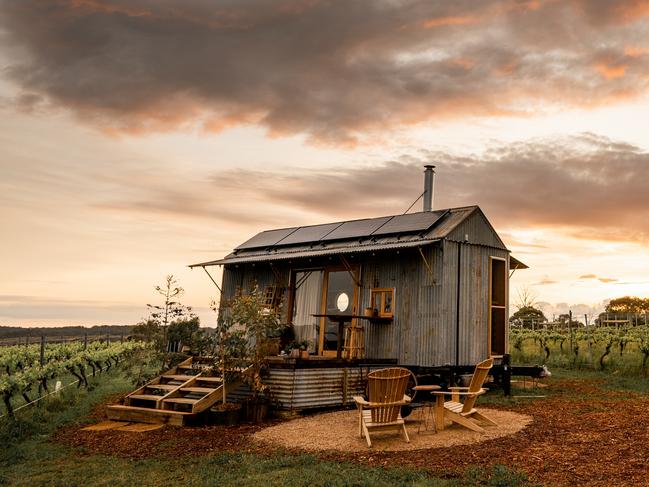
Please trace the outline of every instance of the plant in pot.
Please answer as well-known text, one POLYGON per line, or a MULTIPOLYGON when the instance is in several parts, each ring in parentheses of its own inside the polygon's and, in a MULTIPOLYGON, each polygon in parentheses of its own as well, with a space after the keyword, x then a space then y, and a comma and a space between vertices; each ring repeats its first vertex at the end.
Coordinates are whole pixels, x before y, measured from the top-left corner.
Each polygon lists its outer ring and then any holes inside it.
POLYGON ((245 330, 238 326, 231 312, 226 308, 217 306, 213 301, 210 308, 219 313, 214 337, 215 367, 219 372, 222 379, 223 391, 221 403, 213 407, 217 424, 233 425, 237 424, 240 416, 241 404, 228 402, 227 395, 230 387, 235 385, 237 370, 245 363, 247 350, 246 335, 245 330))
POLYGON ((287 326, 281 319, 279 307, 267 306, 264 296, 256 284, 245 294, 239 294, 232 304, 231 309, 233 319, 245 330, 246 346, 246 357, 248 366, 244 375, 244 379, 251 388, 252 396, 245 404, 246 414, 246 420, 253 422, 260 422, 264 420, 269 408, 268 386, 263 383, 262 375, 267 366, 267 357, 277 355, 278 340, 282 332, 287 326))
POLYGON ((309 352, 310 342, 307 340, 299 341, 295 340, 287 345, 285 350, 287 354, 291 357, 296 358, 308 358, 309 352))

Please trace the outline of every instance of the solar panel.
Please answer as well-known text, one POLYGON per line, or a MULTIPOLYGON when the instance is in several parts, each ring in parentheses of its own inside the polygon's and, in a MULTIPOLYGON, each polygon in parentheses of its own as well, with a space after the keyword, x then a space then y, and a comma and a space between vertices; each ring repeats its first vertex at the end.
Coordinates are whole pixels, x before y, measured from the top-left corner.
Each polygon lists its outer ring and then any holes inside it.
POLYGON ((344 222, 338 227, 320 240, 324 241, 354 238, 366 237, 370 235, 382 225, 388 221, 391 217, 382 217, 370 219, 360 220, 344 222))
POLYGON ((278 245, 290 245, 294 244, 318 242, 320 240, 336 228, 342 224, 338 221, 337 223, 333 223, 318 225, 300 227, 294 232, 289 235, 285 238, 278 242, 278 245))
POLYGON ((242 244, 238 246, 235 250, 265 247, 274 246, 279 241, 286 237, 296 230, 299 227, 292 227, 292 228, 264 231, 256 235, 242 244))
POLYGON ((426 230, 436 223, 445 212, 439 211, 434 212, 423 212, 410 214, 398 215, 393 217, 387 222, 371 234, 373 235, 380 235, 404 233, 416 232, 426 230))

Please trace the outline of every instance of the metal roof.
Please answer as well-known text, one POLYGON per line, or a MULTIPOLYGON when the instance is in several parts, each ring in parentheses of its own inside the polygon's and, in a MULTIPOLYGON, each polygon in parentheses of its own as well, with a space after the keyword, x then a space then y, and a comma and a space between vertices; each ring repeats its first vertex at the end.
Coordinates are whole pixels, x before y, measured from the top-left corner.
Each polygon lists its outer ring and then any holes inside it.
POLYGON ((354 241, 331 245, 301 246, 266 251, 262 250, 237 254, 233 253, 222 259, 192 265, 189 267, 200 267, 216 265, 263 262, 316 257, 323 256, 388 250, 395 249, 413 248, 431 244, 440 240, 438 239, 416 239, 397 241, 393 239, 383 239, 379 242, 370 240, 365 242, 354 241))
MULTIPOLYGON (((480 210, 476 205, 435 211, 340 222, 263 231, 237 247, 233 252, 221 259, 194 264, 188 267, 203 267, 216 265, 264 262, 363 252, 371 252, 395 249, 414 248, 429 245, 451 236, 452 232, 471 215, 480 210)), ((529 267, 510 255, 510 269, 524 269, 529 267)), ((507 250, 503 244, 502 249, 507 250)))
POLYGON ((270 261, 297 258, 305 258, 325 255, 342 254, 414 247, 428 245, 445 237, 479 207, 471 206, 451 209, 331 223, 326 224, 278 229, 261 232, 237 247, 232 253, 221 259, 190 265, 196 267, 236 263, 270 261))

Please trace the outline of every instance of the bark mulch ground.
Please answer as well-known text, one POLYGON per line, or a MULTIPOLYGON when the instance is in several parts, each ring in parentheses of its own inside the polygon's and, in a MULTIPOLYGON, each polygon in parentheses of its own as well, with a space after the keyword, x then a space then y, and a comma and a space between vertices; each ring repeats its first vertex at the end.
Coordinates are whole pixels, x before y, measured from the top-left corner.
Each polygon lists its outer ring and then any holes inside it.
MULTIPOLYGON (((532 481, 553 485, 580 485, 599 486, 622 485, 649 485, 649 414, 649 395, 639 393, 608 391, 592 380, 553 380, 547 390, 549 397, 495 407, 533 417, 533 423, 513 435, 492 439, 476 444, 411 451, 330 451, 309 453, 326 460, 355 462, 375 466, 393 466, 421 468, 443 477, 459 475, 468 467, 485 467, 501 464, 526 473, 532 481)), ((166 427, 160 430, 144 433, 109 431, 93 432, 80 430, 84 425, 71 425, 56 432, 56 440, 88 452, 139 459, 151 457, 190 457, 235 451, 269 455, 278 450, 274 446, 254 441, 253 434, 268 426, 244 425, 234 427, 212 426, 180 428, 166 427)), ((103 410, 99 408, 92 414, 95 419, 104 419, 103 410)))

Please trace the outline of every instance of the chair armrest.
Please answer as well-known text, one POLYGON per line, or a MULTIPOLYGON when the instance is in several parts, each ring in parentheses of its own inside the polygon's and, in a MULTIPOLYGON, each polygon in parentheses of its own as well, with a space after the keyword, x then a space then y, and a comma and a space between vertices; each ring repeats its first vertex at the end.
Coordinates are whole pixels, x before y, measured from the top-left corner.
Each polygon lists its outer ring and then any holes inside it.
POLYGON ((454 394, 452 395, 467 396, 475 396, 483 394, 488 391, 487 390, 486 388, 482 388, 478 391, 474 392, 463 392, 455 390, 451 391, 452 390, 446 391, 432 391, 431 393, 435 395, 449 395, 454 394))
POLYGON ((446 388, 450 391, 461 390, 467 390, 470 388, 468 387, 452 386, 454 387, 450 387, 446 388))
POLYGON ((370 407, 371 403, 370 403, 360 396, 353 396, 353 399, 357 405, 366 406, 366 407, 370 407))
POLYGON ((478 391, 474 392, 447 391, 443 391, 433 392, 433 394, 440 396, 453 394, 455 396, 478 396, 487 392, 487 391, 488 390, 483 388, 478 391))

